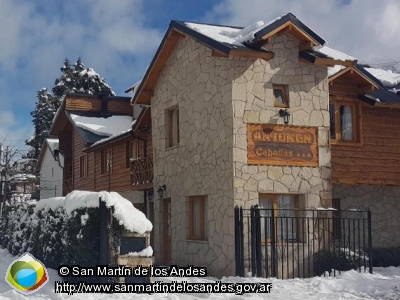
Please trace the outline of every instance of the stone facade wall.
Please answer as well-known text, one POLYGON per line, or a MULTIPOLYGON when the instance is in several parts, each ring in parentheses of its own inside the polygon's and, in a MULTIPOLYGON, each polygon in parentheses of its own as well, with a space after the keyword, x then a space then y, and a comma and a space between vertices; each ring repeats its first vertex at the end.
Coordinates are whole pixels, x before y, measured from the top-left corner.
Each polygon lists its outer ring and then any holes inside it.
POLYGON ((354 186, 342 184, 333 184, 333 198, 337 198, 340 199, 341 210, 352 208, 365 210, 370 209, 372 214, 372 239, 373 247, 387 247, 400 246, 400 217, 400 187, 392 186, 370 185, 360 185, 354 186))
POLYGON ((325 207, 330 206, 331 198, 330 175, 330 150, 328 138, 329 128, 329 112, 328 107, 329 97, 327 75, 327 68, 300 62, 298 55, 298 40, 290 35, 274 36, 266 47, 275 53, 275 57, 267 62, 260 59, 255 61, 247 60, 234 60, 233 104, 234 112, 233 124, 234 140, 233 150, 234 170, 235 205, 241 205, 248 208, 259 202, 259 193, 290 194, 300 194, 305 195, 302 207, 325 207), (291 114, 288 126, 293 125, 318 127, 319 167, 289 167, 257 165, 247 165, 247 156, 246 123, 283 124, 283 120, 279 116, 280 107, 274 107, 273 84, 283 84, 288 86, 289 92, 289 106, 288 110, 291 114))
MULTIPOLYGON (((172 264, 183 265, 206 266, 210 275, 234 275, 234 228, 232 150, 233 141, 232 118, 232 101, 233 61, 228 59, 214 58, 210 49, 190 39, 181 39, 172 52, 155 86, 152 101, 152 126, 154 154, 154 185, 156 191, 159 185, 166 184, 167 189, 164 198, 171 198, 171 208, 172 264), (208 209, 208 241, 188 241, 188 197, 207 195, 208 209), (166 109, 179 105, 179 129, 180 141, 179 146, 167 148, 167 126, 166 109)), ((162 241, 161 199, 155 199, 155 249, 156 261, 161 261, 162 241)))

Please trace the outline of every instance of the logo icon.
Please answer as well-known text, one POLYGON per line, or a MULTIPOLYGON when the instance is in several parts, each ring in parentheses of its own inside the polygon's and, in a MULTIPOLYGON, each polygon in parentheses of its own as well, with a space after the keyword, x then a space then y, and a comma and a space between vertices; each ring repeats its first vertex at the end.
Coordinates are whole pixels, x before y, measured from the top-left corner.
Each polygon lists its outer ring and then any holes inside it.
POLYGON ((37 260, 29 253, 25 253, 19 258, 10 264, 5 277, 6 282, 13 288, 18 292, 27 295, 35 292, 43 286, 48 280, 47 271, 45 267, 41 262, 37 260))

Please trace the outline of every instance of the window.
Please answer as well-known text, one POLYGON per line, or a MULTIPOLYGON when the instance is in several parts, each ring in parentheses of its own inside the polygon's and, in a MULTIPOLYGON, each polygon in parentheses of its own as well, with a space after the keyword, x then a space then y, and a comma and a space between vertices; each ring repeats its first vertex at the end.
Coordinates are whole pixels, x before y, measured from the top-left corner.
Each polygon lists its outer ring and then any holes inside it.
POLYGON ((207 226, 208 220, 207 214, 208 210, 206 196, 194 196, 189 198, 189 230, 188 239, 195 240, 207 240, 208 230, 207 226))
POLYGON ((292 242, 297 241, 297 235, 299 231, 299 219, 295 217, 298 215, 296 210, 299 206, 299 199, 298 195, 275 195, 261 194, 259 200, 259 207, 261 208, 260 215, 264 218, 261 218, 261 237, 267 242, 271 242, 272 238, 272 208, 274 208, 274 215, 275 241, 281 241, 292 242), (265 232, 266 228, 268 232, 265 232))
POLYGON ((110 172, 112 169, 112 158, 111 154, 112 154, 110 149, 106 150, 102 150, 101 153, 101 174, 104 174, 110 172))
POLYGON ((285 108, 289 107, 289 99, 287 86, 283 85, 273 85, 274 104, 275 107, 285 107, 285 108))
POLYGON ((86 177, 87 175, 87 157, 86 155, 82 155, 81 157, 80 155, 80 177, 86 177))
POLYGON ((132 141, 128 141, 126 144, 126 168, 130 168, 130 162, 131 158, 134 159, 138 158, 138 142, 136 139, 132 141))
POLYGON ((168 133, 168 147, 171 147, 179 145, 179 110, 178 106, 168 110, 167 113, 167 119, 168 125, 167 123, 168 133))
POLYGON ((356 125, 357 110, 357 106, 353 103, 346 103, 334 102, 329 105, 330 119, 330 137, 333 142, 358 142, 358 129, 356 125))

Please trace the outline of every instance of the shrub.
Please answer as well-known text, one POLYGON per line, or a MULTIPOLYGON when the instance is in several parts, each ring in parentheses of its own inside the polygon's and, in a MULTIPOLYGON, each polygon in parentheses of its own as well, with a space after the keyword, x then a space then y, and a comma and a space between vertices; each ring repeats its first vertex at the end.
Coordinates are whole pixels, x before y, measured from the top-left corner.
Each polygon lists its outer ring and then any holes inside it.
POLYGON ((358 269, 362 267, 368 267, 369 257, 361 251, 360 253, 352 251, 346 248, 336 248, 332 249, 323 250, 319 252, 314 255, 314 271, 316 275, 322 275, 325 271, 330 272, 333 270, 342 271, 346 271, 354 269, 358 269))
MULTIPOLYGON (((100 243, 99 230, 100 223, 99 214, 99 208, 78 208, 68 215, 62 206, 54 210, 48 209, 39 211, 35 211, 34 206, 23 203, 15 206, 8 206, 4 208, 0 215, 0 244, 2 248, 7 248, 12 255, 18 256, 28 251, 48 267, 56 269, 60 264, 87 266, 94 266, 99 264, 99 241, 100 243)), ((119 237, 124 229, 116 220, 113 227, 113 232, 119 237)))

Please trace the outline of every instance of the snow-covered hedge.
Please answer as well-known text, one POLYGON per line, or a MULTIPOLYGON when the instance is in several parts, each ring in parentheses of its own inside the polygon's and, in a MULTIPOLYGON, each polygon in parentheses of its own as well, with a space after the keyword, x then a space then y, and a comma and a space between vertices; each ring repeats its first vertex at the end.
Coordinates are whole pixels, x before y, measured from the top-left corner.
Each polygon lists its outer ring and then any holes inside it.
POLYGON ((114 247, 118 247, 118 238, 124 230, 141 234, 152 230, 152 223, 127 200, 116 193, 74 191, 65 197, 44 199, 36 203, 21 203, 15 206, 6 206, 0 214, 0 246, 8 249, 10 253, 16 256, 28 251, 50 268, 56 268, 61 264, 91 266, 98 264, 99 260, 99 197, 106 203, 113 213, 114 219, 112 231, 112 235, 116 237, 114 241, 114 247))

